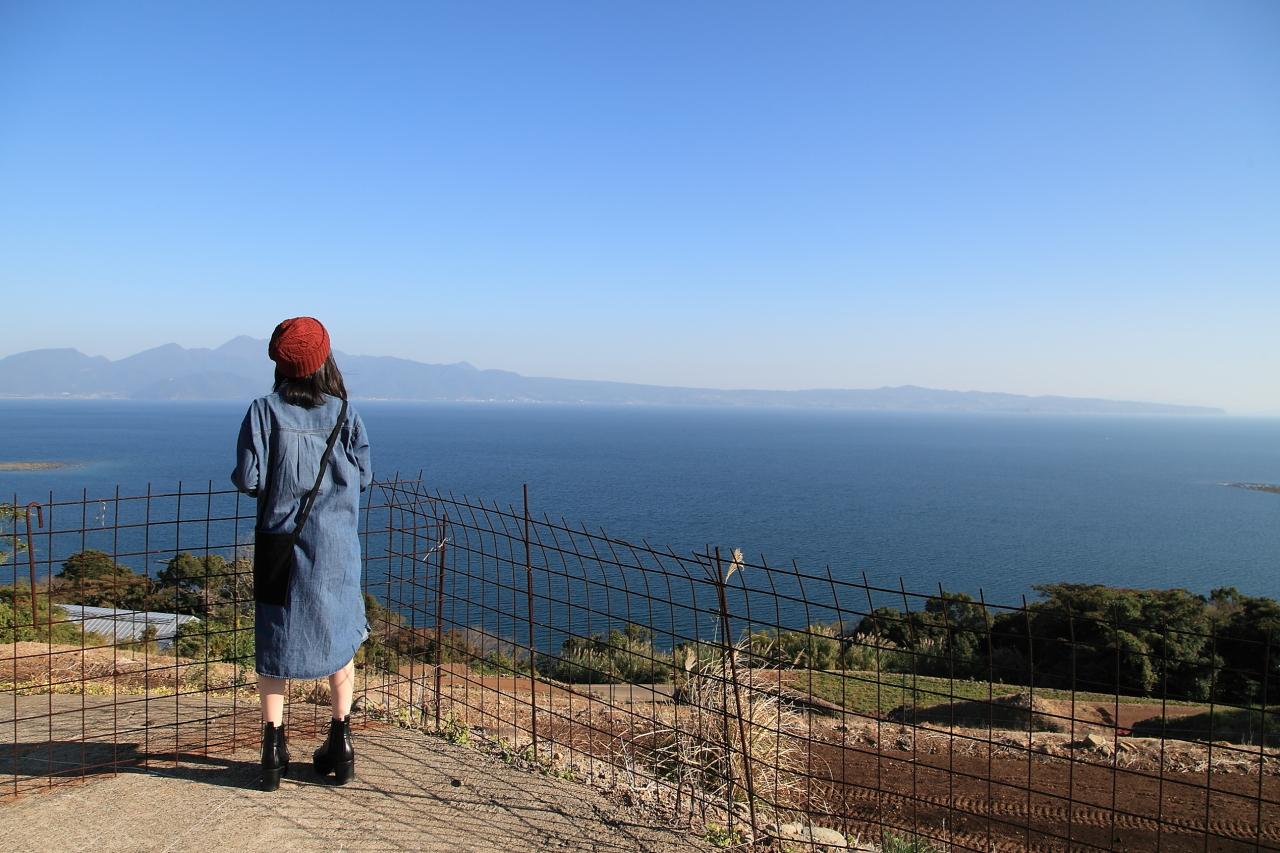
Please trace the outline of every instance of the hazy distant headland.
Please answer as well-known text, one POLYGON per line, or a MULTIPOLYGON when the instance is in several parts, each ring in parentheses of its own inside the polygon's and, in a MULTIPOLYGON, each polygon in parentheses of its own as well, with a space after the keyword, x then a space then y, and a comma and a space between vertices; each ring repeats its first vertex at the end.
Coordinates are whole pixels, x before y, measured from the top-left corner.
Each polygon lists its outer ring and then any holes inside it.
MULTIPOLYGON (((940 390, 911 386, 885 387, 873 389, 735 390, 659 386, 617 382, 528 377, 506 370, 481 370, 467 363, 430 364, 397 358, 336 353, 349 385, 360 399, 459 402, 525 402, 532 403, 797 408, 847 410, 987 413, 1222 415, 1218 408, 1056 396, 1030 396, 989 392, 940 390)), ((272 367, 266 356, 267 341, 241 335, 214 349, 163 345, 116 361, 85 355, 71 348, 34 350, 0 358, 0 398, 91 398, 148 400, 248 400, 260 395, 271 385, 272 367)))
POLYGON ((1267 483, 1251 483, 1234 482, 1223 484, 1229 487, 1260 492, 1276 494, 1280 494, 1280 485, 1267 483))
POLYGON ((55 470, 62 468, 67 467, 69 463, 52 461, 8 461, 0 460, 0 471, 32 471, 55 470))

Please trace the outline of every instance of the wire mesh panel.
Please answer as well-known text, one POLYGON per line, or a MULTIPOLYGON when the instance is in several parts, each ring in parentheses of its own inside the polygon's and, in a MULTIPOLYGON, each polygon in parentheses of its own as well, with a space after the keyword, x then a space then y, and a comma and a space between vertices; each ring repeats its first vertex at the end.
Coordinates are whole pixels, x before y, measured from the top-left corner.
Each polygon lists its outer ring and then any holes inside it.
MULTIPOLYGON (((1064 584, 1041 588, 1038 601, 995 604, 978 594, 877 587, 847 571, 751 559, 727 543, 683 554, 531 512, 528 492, 519 508, 428 491, 417 478, 375 482, 361 521, 370 638, 358 654, 357 713, 473 740, 564 776, 616 781, 684 819, 721 825, 727 839, 780 839, 803 846, 839 840, 966 850, 1280 850, 1280 662, 1275 645, 1280 613, 1276 603, 1220 589, 1209 596, 1064 584)), ((3 769, 10 794, 119 769, 197 759, 255 741, 259 726, 253 673, 252 544, 254 505, 232 492, 180 488, 172 492, 14 505, 6 520, 7 587, 0 605, 4 701, 0 728, 11 735, 3 769)), ((290 682, 289 727, 300 736, 314 735, 327 719, 325 685, 290 682)))
POLYGON ((502 507, 401 484, 385 487, 381 502, 394 509, 387 594, 374 635, 397 676, 375 691, 377 704, 400 708, 443 730, 460 730, 582 776, 623 773, 667 798, 670 807, 760 840, 769 835, 816 842, 822 830, 879 843, 895 839, 947 849, 1247 850, 1280 845, 1275 715, 1274 603, 1222 591, 1209 600, 1177 591, 1147 592, 1064 585, 1042 591, 1044 601, 1001 606, 968 595, 883 588, 821 569, 751 560, 729 547, 679 554, 533 514, 527 505, 502 507))
MULTIPOLYGON (((0 728, 7 736, 3 755, 4 793, 11 795, 127 768, 154 767, 216 755, 255 742, 261 733, 254 669, 254 617, 252 556, 256 503, 233 491, 179 484, 177 490, 136 495, 82 495, 80 499, 9 504, 0 551, 6 562, 0 600, 0 728)), ((328 713, 315 701, 290 703, 287 725, 302 736, 327 724, 328 713)), ((290 695, 296 699, 328 701, 323 685, 290 683, 290 695)))
POLYGON ((4 594, 6 646, 1 677, 9 700, 1 710, 10 738, 6 765, 9 793, 148 762, 172 760, 234 744, 256 728, 256 715, 242 699, 253 661, 221 660, 252 632, 250 563, 237 557, 238 529, 253 526, 236 495, 205 489, 195 491, 180 485, 174 493, 83 495, 79 501, 49 501, 28 506, 12 522, 4 547, 12 572, 4 594))

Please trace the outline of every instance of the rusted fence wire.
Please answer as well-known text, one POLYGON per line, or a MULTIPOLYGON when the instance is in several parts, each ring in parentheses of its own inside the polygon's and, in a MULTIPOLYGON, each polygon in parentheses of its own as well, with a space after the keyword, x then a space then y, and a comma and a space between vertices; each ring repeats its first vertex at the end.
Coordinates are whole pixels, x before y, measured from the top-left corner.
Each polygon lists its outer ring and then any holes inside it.
MULTIPOLYGON (((371 637, 359 655, 359 706, 364 717, 426 727, 483 744, 551 772, 626 788, 628 795, 741 842, 913 844, 917 850, 1280 850, 1280 733, 1274 603, 1225 592, 1209 601, 1186 594, 1139 597, 1092 588, 1066 588, 1043 601, 997 606, 984 596, 877 586, 843 569, 769 563, 725 542, 688 552, 626 541, 534 511, 527 488, 518 507, 429 492, 418 479, 376 482, 367 496, 361 528, 371 637)), ((13 569, 0 628, 6 631, 0 727, 13 734, 4 765, 10 793, 119 769, 203 758, 252 742, 258 732, 252 668, 251 501, 212 489, 38 503, 43 519, 12 512, 3 546, 13 569)), ((322 686, 294 684, 288 725, 304 738, 326 720, 322 686)))

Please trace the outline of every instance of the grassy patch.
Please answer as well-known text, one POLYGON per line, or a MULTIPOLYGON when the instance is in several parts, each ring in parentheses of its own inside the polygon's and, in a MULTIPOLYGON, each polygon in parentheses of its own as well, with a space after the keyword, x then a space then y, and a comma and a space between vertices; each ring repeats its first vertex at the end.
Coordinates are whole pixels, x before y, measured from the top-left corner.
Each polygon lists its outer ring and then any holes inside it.
POLYGON ((940 853, 940 849, 927 841, 915 835, 901 835, 893 833, 885 834, 881 847, 883 853, 940 853))
POLYGON ((704 836, 705 840, 714 846, 720 848, 729 848, 743 845, 746 841, 745 837, 738 829, 728 829, 715 824, 708 824, 704 836))
POLYGON ((991 685, 990 694, 986 683, 962 681, 951 682, 947 679, 886 672, 854 672, 840 673, 796 671, 789 682, 791 687, 859 713, 882 714, 902 705, 912 703, 924 707, 948 702, 958 699, 977 700, 1020 692, 1020 688, 1006 685, 991 685))
MULTIPOLYGON (((1028 688, 1019 685, 991 684, 984 682, 897 673, 865 671, 839 673, 795 670, 789 682, 792 688, 844 707, 850 711, 863 714, 884 714, 902 705, 912 704, 924 708, 960 700, 979 700, 1026 693, 1028 688)), ((1115 704, 1115 695, 1078 692, 1074 696, 1078 703, 1115 704)), ((1037 688, 1034 696, 1045 699, 1071 701, 1071 691, 1037 688)), ((1121 704, 1160 704, 1161 699, 1121 696, 1121 704)))

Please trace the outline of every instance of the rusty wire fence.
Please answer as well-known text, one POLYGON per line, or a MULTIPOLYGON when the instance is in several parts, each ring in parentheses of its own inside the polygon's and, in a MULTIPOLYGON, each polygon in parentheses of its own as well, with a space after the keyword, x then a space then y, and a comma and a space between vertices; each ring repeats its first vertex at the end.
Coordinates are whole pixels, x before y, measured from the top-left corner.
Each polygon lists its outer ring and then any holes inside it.
MULTIPOLYGON (((223 755, 257 742, 261 728, 253 667, 252 543, 256 504, 233 491, 178 486, 175 491, 82 496, 78 499, 12 500, 0 542, 0 730, 5 738, 0 796, 12 796, 131 768, 158 769, 223 755)), ((324 708, 299 702, 291 708, 291 726, 303 735, 327 725, 324 708)))
MULTIPOLYGON (((371 635, 358 657, 358 706, 364 719, 425 727, 548 772, 615 787, 683 821, 718 825, 726 841, 856 842, 923 850, 1280 850, 1280 734, 1274 601, 1228 597, 1212 602, 1214 620, 1187 622, 1185 595, 1135 603, 1119 595, 1080 613, 1055 601, 996 605, 981 596, 878 587, 848 573, 746 557, 729 542, 687 553, 624 541, 532 511, 527 494, 519 506, 503 506, 427 491, 418 479, 377 482, 367 495, 361 527, 371 635)), ((259 736, 252 667, 252 501, 211 489, 40 504, 8 521, 9 586, 0 630, 6 630, 0 728, 13 733, 5 771, 10 793, 132 767, 155 767, 229 753, 259 736)), ((323 684, 290 684, 289 726, 297 737, 313 736, 328 718, 323 684)))

